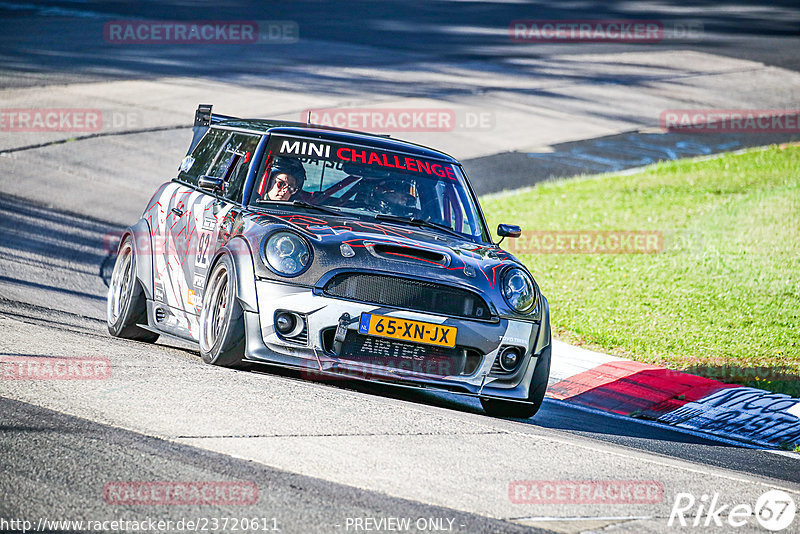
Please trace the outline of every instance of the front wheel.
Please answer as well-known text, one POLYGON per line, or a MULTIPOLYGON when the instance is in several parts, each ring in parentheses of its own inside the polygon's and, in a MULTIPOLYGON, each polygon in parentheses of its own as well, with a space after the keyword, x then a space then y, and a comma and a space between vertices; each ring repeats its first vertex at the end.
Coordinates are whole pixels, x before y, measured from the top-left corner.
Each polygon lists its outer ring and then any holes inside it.
POLYGON ((236 296, 233 264, 229 256, 223 256, 213 269, 208 279, 203 296, 199 332, 201 356, 204 362, 225 367, 242 368, 245 349, 245 332, 243 310, 236 296))
POLYGON ((482 406, 487 414, 494 417, 501 417, 525 419, 532 417, 538 412, 543 401, 549 378, 550 370, 551 344, 542 353, 541 357, 537 361, 531 381, 527 402, 518 402, 487 398, 480 398, 482 406))
POLYGON ((111 336, 153 343, 158 339, 159 334, 141 328, 137 324, 147 324, 147 315, 146 298, 142 289, 136 278, 136 254, 134 250, 132 237, 128 234, 123 241, 119 249, 112 274, 107 297, 107 327, 111 336))

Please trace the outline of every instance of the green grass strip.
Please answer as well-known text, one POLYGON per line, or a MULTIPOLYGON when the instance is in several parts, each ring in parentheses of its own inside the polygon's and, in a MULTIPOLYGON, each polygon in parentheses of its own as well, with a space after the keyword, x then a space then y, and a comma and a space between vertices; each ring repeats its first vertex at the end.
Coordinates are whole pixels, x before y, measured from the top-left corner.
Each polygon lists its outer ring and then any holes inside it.
POLYGON ((683 160, 660 163, 631 174, 612 174, 547 182, 528 189, 486 196, 481 201, 492 228, 501 222, 521 225, 524 231, 655 231, 663 237, 663 247, 659 253, 522 253, 516 255, 530 268, 551 306, 553 333, 566 342, 727 381, 800 396, 800 145, 781 145, 704 159, 683 160))

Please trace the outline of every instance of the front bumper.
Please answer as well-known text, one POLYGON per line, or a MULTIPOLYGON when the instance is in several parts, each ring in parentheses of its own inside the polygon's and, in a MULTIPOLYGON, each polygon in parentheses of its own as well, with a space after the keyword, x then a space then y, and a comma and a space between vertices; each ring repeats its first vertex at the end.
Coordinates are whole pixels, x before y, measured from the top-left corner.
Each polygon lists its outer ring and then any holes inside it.
POLYGON ((316 294, 309 288, 263 280, 256 280, 258 312, 245 311, 247 342, 246 354, 248 359, 299 368, 314 377, 374 380, 413 385, 490 397, 520 400, 526 399, 536 361, 550 345, 549 312, 546 299, 542 298, 540 305, 544 306, 541 323, 503 318, 490 322, 441 316, 360 303, 316 294), (354 319, 348 327, 348 339, 360 338, 358 319, 363 312, 457 327, 456 349, 469 354, 473 363, 465 368, 460 365, 458 373, 435 372, 443 368, 426 364, 422 361, 410 361, 404 366, 396 357, 390 366, 340 357, 331 348, 331 336, 345 313, 354 319), (274 318, 277 310, 295 312, 307 322, 304 334, 293 340, 282 337, 275 331, 274 318), (495 362, 501 348, 508 346, 519 347, 522 351, 522 361, 513 373, 499 372, 495 362))

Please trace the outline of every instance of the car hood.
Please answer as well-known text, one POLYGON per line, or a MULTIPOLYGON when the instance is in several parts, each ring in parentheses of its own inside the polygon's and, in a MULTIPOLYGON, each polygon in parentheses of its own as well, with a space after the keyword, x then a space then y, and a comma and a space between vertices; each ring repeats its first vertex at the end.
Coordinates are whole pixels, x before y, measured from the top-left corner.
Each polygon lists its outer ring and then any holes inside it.
MULTIPOLYGON (((520 266, 519 260, 495 245, 486 245, 455 237, 441 231, 398 223, 355 218, 302 213, 259 213, 248 215, 245 227, 249 227, 249 241, 261 248, 266 235, 282 228, 289 228, 306 236, 312 244, 314 257, 311 265, 307 271, 293 280, 302 285, 315 285, 329 273, 347 270, 377 271, 404 277, 420 278, 478 289, 486 293, 495 291, 503 271, 512 265, 520 266)), ((274 278, 276 274, 269 272, 267 277, 274 278)))

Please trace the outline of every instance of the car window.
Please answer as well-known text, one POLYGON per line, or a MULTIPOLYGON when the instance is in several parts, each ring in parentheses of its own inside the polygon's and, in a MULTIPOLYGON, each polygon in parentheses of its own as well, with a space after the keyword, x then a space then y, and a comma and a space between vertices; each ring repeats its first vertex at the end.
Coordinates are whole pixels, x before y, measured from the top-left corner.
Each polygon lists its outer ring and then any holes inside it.
POLYGON ((253 154, 260 140, 260 136, 234 133, 227 140, 223 145, 222 149, 215 162, 207 174, 216 177, 223 178, 224 182, 223 197, 236 202, 241 202, 243 188, 252 160, 253 154))
POLYGON ((459 165, 371 147, 295 137, 272 135, 267 148, 271 157, 260 169, 250 204, 256 206, 280 206, 280 202, 299 200, 317 205, 330 207, 347 214, 372 217, 386 215, 408 219, 418 219, 444 226, 477 240, 487 242, 490 238, 481 218, 476 202, 466 183, 466 179, 459 165))
POLYGON ((189 156, 185 158, 182 164, 178 179, 192 185, 196 185, 198 181, 199 176, 204 175, 212 162, 219 152, 221 143, 230 135, 229 132, 211 128, 201 140, 189 156))
POLYGON ((436 206, 437 214, 441 209, 441 216, 445 224, 459 232, 474 235, 478 229, 475 225, 475 221, 465 210, 466 200, 464 196, 467 192, 463 189, 458 189, 449 184, 444 184, 441 182, 436 186, 441 186, 442 192, 436 196, 441 200, 441 204, 436 206))

